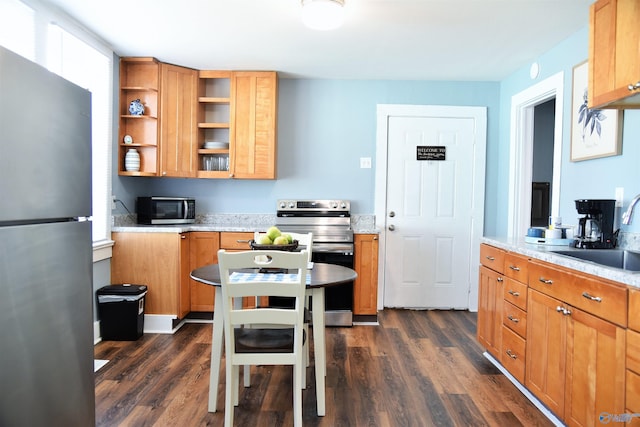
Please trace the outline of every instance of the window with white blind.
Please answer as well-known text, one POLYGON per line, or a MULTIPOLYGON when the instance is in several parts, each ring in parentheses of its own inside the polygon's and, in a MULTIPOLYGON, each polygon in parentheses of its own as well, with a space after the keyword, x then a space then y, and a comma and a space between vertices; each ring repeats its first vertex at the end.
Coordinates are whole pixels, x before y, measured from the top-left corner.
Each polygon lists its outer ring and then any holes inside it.
POLYGON ((24 57, 37 63, 81 87, 88 89, 92 94, 92 187, 93 197, 92 216, 94 249, 110 244, 111 174, 111 165, 113 70, 112 60, 113 52, 77 26, 67 18, 48 10, 41 4, 32 0, 24 2, 19 0, 0 0, 0 44, 24 57))

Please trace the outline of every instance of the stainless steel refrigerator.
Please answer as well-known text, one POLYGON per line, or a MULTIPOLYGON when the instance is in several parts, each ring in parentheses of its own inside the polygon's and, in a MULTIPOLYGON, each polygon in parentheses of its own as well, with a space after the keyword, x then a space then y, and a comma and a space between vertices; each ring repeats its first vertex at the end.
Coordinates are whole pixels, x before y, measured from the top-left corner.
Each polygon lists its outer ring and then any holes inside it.
POLYGON ((0 46, 0 426, 95 426, 95 400, 93 364, 93 316, 91 208, 91 96, 87 91, 0 46))

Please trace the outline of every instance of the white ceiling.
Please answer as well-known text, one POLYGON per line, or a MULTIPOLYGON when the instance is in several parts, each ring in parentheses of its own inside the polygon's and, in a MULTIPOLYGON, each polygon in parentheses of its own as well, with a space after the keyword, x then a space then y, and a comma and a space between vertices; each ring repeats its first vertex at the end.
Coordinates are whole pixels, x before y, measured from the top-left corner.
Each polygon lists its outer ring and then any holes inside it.
POLYGON ((60 8, 109 44, 119 56, 153 56, 162 61, 199 69, 276 70, 284 77, 347 79, 368 79, 500 81, 588 24, 590 0, 346 0, 346 22, 340 29, 328 32, 310 30, 301 25, 299 0, 42 0, 60 8))

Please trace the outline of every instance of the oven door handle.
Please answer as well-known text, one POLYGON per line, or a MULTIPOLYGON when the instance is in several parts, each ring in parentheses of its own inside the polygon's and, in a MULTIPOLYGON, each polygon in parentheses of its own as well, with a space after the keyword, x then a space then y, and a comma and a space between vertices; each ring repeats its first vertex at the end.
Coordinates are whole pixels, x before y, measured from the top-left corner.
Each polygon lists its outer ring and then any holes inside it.
POLYGON ((337 254, 353 256, 353 249, 351 248, 341 247, 343 248, 335 247, 319 247, 313 246, 312 248, 312 252, 315 253, 330 253, 337 254))

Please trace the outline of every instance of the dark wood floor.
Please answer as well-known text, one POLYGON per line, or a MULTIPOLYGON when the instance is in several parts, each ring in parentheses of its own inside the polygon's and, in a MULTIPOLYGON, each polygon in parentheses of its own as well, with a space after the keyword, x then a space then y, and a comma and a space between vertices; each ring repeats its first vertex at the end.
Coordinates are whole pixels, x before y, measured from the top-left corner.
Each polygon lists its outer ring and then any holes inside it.
MULTIPOLYGON (((476 314, 463 311, 416 311, 387 309, 379 314, 379 326, 359 326, 327 329, 327 357, 326 417, 317 417, 313 364, 307 371, 307 388, 303 393, 304 426, 548 426, 552 424, 482 355, 482 349, 475 340, 476 314)), ((211 347, 211 324, 185 324, 176 334, 146 334, 136 342, 102 342, 95 346, 95 358, 111 360, 96 373, 96 426, 222 426, 224 414, 224 382, 219 386, 218 413, 207 413, 208 382, 211 347)), ((292 426, 291 367, 260 366, 252 368, 252 388, 241 388, 240 403, 235 410, 236 426, 292 426)))

